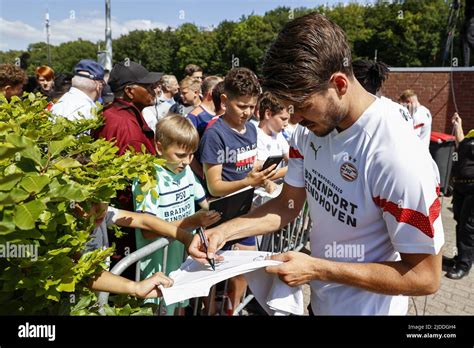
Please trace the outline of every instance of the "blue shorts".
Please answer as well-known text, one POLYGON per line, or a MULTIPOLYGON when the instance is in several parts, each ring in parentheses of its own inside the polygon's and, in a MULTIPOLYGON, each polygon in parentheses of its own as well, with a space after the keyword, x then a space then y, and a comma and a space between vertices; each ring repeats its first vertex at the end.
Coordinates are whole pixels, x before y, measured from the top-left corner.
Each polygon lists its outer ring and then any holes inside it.
POLYGON ((226 243, 224 246, 221 250, 231 250, 233 245, 237 243, 240 244, 247 246, 251 246, 256 245, 256 237, 254 236, 250 236, 252 237, 247 237, 242 239, 234 240, 226 243))

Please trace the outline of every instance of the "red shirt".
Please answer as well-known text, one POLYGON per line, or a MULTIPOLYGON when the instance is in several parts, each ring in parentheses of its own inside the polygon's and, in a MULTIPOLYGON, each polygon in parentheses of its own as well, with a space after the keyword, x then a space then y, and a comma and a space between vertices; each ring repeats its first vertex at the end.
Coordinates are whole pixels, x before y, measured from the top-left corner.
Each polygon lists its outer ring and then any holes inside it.
POLYGON ((156 151, 154 143, 154 132, 149 128, 140 111, 136 108, 134 104, 125 101, 121 99, 115 99, 113 103, 105 108, 103 115, 105 119, 105 124, 95 132, 95 138, 103 137, 107 140, 116 140, 116 144, 119 148, 118 155, 121 155, 127 151, 131 145, 137 152, 142 152, 141 148, 142 144, 146 147, 146 152, 156 155, 156 151))

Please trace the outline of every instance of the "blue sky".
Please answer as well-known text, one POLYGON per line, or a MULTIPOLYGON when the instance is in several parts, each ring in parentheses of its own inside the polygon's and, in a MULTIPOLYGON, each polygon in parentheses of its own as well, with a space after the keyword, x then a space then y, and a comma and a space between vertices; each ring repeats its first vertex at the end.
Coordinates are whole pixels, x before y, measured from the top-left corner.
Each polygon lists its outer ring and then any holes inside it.
MULTIPOLYGON (((80 38, 94 42, 104 39, 105 26, 104 22, 105 10, 105 0, 0 0, 0 50, 21 49, 26 49, 28 44, 46 40, 44 25, 46 11, 49 11, 51 30, 51 43, 56 44, 80 38)), ((135 29, 141 29, 164 28, 168 26, 175 27, 186 22, 191 22, 197 25, 206 27, 219 24, 224 19, 237 21, 242 15, 254 14, 262 14, 279 6, 294 8, 301 6, 311 8, 321 4, 328 4, 347 3, 351 0, 328 1, 320 0, 146 0, 111 0, 112 20, 112 34, 114 38, 135 29)), ((368 1, 359 0, 360 4, 368 1)))

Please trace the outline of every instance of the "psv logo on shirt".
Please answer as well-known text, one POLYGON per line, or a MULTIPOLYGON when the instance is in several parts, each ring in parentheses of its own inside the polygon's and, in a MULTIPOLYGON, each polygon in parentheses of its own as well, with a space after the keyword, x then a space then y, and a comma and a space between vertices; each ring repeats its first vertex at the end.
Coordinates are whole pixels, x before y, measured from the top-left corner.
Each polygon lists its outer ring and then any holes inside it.
POLYGON ((343 179, 347 181, 351 182, 357 179, 358 175, 358 173, 357 169, 353 164, 349 162, 346 162, 341 165, 340 169, 340 173, 343 179))

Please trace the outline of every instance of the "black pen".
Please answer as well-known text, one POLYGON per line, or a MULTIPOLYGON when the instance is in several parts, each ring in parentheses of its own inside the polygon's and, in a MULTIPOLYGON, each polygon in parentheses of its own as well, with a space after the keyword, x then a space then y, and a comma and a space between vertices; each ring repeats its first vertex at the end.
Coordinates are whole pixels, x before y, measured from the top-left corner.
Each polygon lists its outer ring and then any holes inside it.
MULTIPOLYGON (((198 230, 199 235, 203 244, 204 244, 205 248, 206 255, 207 255, 208 247, 208 242, 206 237, 204 233, 204 231, 202 227, 199 227, 198 230)), ((211 266, 211 267, 215 272, 215 263, 214 259, 210 259, 206 257, 207 260, 211 266)))

